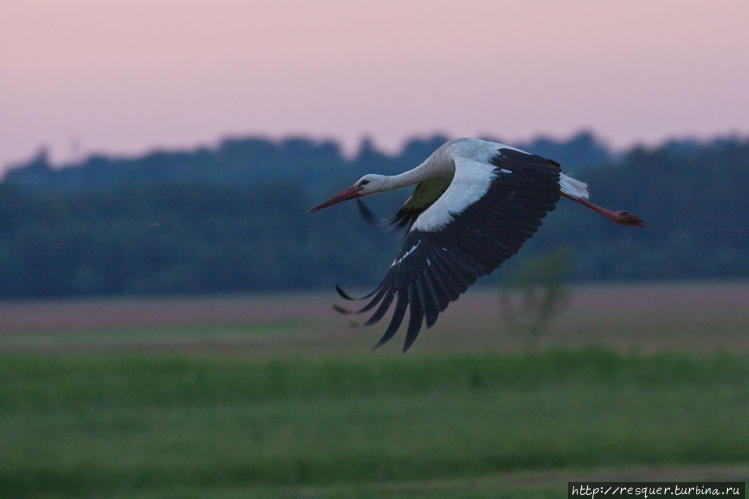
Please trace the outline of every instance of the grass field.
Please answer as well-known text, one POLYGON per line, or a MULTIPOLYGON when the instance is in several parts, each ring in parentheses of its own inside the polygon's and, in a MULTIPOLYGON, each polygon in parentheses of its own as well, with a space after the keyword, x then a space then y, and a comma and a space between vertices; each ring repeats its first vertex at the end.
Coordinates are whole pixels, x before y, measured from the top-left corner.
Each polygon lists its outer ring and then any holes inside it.
POLYGON ((0 304, 0 497, 234 498, 245 497, 565 497, 567 480, 640 479, 745 479, 749 474, 749 283, 711 284, 678 283, 641 286, 582 286, 575 288, 570 309, 559 319, 539 352, 525 352, 523 339, 503 332, 492 291, 477 291, 458 302, 403 356, 397 344, 370 353, 379 329, 354 329, 329 309, 329 297, 320 295, 18 303, 0 304))

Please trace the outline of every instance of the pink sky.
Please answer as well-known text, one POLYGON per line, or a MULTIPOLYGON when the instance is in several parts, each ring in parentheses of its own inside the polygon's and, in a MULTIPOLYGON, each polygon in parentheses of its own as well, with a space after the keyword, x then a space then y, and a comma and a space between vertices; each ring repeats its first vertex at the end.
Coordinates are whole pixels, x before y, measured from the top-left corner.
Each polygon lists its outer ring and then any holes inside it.
POLYGON ((454 136, 493 135, 512 141, 543 133, 561 137, 588 127, 617 147, 640 141, 650 143, 673 136, 749 133, 749 1, 661 0, 614 2, 595 0, 540 1, 452 0, 248 0, 244 1, 148 0, 2 0, 0 8, 0 166, 27 158, 41 146, 49 147, 56 162, 77 158, 93 151, 121 154, 140 153, 158 146, 177 148, 214 143, 225 135, 259 134, 276 137, 292 134, 340 138, 351 150, 363 135, 371 135, 379 145, 393 150, 407 137, 441 131, 454 136))

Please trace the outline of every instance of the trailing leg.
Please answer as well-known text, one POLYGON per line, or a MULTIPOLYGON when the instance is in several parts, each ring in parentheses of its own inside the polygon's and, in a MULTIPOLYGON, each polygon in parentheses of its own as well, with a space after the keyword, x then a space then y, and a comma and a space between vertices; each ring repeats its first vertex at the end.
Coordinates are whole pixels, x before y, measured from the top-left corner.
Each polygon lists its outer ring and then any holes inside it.
POLYGON ((623 210, 613 211, 600 206, 591 202, 586 199, 562 192, 562 195, 589 208, 617 224, 631 226, 644 226, 645 222, 638 216, 623 210))

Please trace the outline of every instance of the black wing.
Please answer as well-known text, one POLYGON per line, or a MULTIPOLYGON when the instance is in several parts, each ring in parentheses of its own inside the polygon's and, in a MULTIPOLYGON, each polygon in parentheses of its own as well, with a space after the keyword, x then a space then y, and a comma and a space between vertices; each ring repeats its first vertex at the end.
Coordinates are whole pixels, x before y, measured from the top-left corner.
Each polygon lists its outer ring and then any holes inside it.
MULTIPOLYGON (((544 216, 553 209, 560 196, 558 163, 503 147, 491 160, 496 175, 485 195, 459 213, 453 213, 453 221, 436 231, 409 230, 404 245, 378 286, 364 298, 371 299, 357 314, 376 309, 365 325, 371 325, 381 320, 394 302, 394 311, 387 329, 375 348, 391 339, 404 319, 407 307, 410 313, 403 352, 413 344, 425 319, 427 328, 435 323, 439 314, 480 276, 489 274, 508 258, 517 252, 525 241, 538 229, 544 216)), ((340 295, 347 299, 351 298, 338 288, 340 295)))

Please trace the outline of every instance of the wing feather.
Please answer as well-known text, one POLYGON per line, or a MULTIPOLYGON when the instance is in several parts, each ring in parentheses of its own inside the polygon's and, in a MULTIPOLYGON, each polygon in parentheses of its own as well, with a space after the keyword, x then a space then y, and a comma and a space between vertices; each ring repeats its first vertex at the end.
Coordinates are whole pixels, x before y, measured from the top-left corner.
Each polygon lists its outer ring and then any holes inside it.
POLYGON ((397 294, 398 294, 396 305, 391 320, 387 329, 379 341, 374 347, 375 349, 390 340, 396 332, 402 321, 408 304, 407 293, 407 289, 399 289, 397 294))

